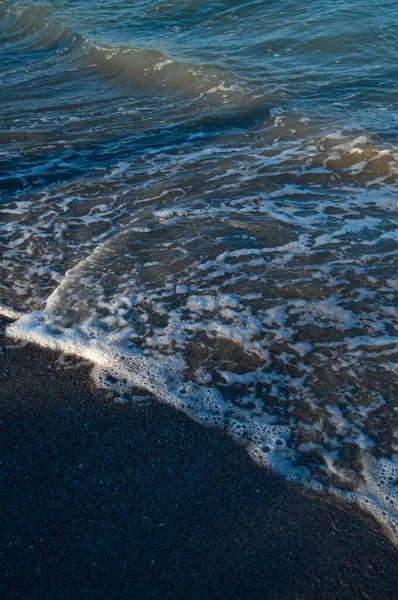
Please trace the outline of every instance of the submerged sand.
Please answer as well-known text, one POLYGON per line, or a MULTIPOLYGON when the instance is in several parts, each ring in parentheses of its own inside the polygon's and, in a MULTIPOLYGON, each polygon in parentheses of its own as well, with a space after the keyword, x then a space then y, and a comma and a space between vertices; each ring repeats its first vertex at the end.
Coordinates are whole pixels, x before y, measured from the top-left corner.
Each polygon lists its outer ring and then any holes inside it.
POLYGON ((89 598, 154 599, 248 598, 285 599, 392 599, 398 596, 398 550, 391 544, 378 523, 354 505, 345 504, 328 495, 315 493, 287 482, 250 461, 245 451, 221 432, 204 428, 170 407, 148 400, 141 403, 119 404, 91 385, 88 365, 65 359, 53 352, 30 345, 18 345, 2 335, 0 379, 2 440, 1 526, 2 532, 2 573, 0 588, 2 598, 37 599, 89 598))

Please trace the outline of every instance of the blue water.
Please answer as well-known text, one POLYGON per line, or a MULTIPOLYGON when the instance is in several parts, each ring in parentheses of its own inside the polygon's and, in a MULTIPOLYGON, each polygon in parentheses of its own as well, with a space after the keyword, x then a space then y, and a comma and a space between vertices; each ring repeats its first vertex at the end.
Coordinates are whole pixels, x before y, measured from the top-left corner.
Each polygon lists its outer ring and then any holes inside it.
POLYGON ((0 300, 3 313, 16 319, 8 334, 86 358, 93 363, 93 380, 120 401, 140 401, 143 395, 172 404, 200 422, 227 430, 258 462, 307 485, 332 490, 372 511, 396 536, 398 456, 397 436, 398 280, 397 274, 398 74, 398 14, 393 0, 251 1, 118 1, 14 0, 0 5, 0 300))

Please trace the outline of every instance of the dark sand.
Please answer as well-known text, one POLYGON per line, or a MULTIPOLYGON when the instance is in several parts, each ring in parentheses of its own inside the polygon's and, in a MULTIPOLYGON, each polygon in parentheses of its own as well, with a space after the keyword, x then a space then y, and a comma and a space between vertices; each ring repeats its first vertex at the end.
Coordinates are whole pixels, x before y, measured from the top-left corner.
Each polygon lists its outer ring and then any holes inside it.
POLYGON ((88 367, 64 368, 58 363, 56 354, 33 346, 6 347, 14 343, 3 337, 0 374, 2 442, 2 478, 1 501, 2 557, 1 598, 58 599, 68 598, 195 599, 209 598, 250 599, 394 599, 398 597, 398 551, 387 540, 377 522, 354 506, 341 504, 333 498, 293 486, 251 462, 243 449, 222 433, 202 427, 167 406, 153 403, 143 406, 116 403, 91 386, 88 367))

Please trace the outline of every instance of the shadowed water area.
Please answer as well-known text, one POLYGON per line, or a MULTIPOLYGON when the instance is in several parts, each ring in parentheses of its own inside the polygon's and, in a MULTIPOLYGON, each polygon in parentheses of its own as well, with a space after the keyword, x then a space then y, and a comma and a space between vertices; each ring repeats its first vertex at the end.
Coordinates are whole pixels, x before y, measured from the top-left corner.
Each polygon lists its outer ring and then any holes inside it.
POLYGON ((91 360, 94 380, 124 402, 152 394, 206 424, 227 430, 255 459, 287 477, 312 486, 327 487, 369 509, 397 536, 397 378, 398 338, 397 329, 398 19, 394 1, 200 1, 28 1, 3 2, 0 8, 0 300, 3 314, 17 318, 8 334, 91 360))

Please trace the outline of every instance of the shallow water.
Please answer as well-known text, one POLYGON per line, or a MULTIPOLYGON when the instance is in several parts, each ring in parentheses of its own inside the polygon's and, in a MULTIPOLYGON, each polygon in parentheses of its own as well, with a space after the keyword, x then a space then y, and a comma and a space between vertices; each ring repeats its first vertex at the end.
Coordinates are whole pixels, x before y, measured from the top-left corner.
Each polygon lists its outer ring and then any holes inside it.
POLYGON ((262 1, 108 1, 4 1, 0 8, 0 194, 0 299, 4 313, 18 317, 8 334, 91 359, 96 382, 126 400, 149 394, 174 405, 201 422, 224 428, 246 447, 254 459, 297 481, 332 489, 368 508, 397 535, 397 363, 398 353, 397 312, 398 36, 396 8, 391 1, 262 1))

